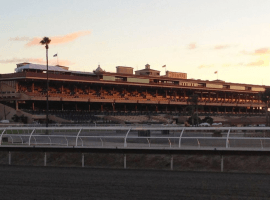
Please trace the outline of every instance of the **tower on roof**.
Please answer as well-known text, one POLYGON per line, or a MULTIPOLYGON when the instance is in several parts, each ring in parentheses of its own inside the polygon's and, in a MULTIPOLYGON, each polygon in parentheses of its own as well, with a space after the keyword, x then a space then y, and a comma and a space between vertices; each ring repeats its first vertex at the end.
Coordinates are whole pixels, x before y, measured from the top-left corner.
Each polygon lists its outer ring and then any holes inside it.
POLYGON ((150 65, 148 64, 146 64, 145 67, 145 69, 135 71, 135 75, 151 76, 160 76, 160 71, 156 70, 150 69, 150 65))
POLYGON ((96 70, 94 70, 94 73, 101 73, 105 71, 100 67, 100 66, 99 64, 96 70))
POLYGON ((127 74, 133 74, 133 68, 131 67, 121 66, 117 66, 116 69, 117 69, 116 73, 127 74))

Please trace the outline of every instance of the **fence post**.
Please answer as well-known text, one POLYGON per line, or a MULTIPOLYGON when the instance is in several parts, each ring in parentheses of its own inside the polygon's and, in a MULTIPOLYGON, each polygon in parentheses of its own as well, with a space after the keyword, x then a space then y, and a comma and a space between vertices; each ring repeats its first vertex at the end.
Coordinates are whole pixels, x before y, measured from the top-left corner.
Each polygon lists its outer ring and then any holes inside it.
POLYGON ((11 152, 9 151, 8 155, 9 153, 9 165, 11 165, 11 152))
POLYGON ((76 146, 75 144, 76 148, 78 143, 78 138, 80 134, 82 129, 80 129, 76 137, 76 146))
POLYGON ((1 134, 0 139, 0 146, 2 143, 2 139, 3 135, 6 130, 5 128, 1 134))
POLYGON ((31 143, 30 142, 31 142, 31 138, 35 130, 34 128, 30 135, 29 139, 29 147, 31 143))
POLYGON ((223 164, 224 164, 223 155, 221 155, 221 171, 222 173, 224 168, 222 167, 224 167, 223 164))
POLYGON ((84 167, 84 153, 82 153, 82 167, 84 167))
POLYGON ((124 154, 124 169, 126 169, 126 154, 124 154))
POLYGON ((181 142, 182 136, 184 132, 185 128, 183 128, 179 138, 179 148, 181 148, 181 142))
POLYGON ((226 144, 226 148, 230 147, 229 146, 229 140, 230 130, 231 130, 230 128, 227 134, 226 144))
POLYGON ((173 155, 171 155, 171 158, 170 169, 173 170, 173 155))
POLYGON ((127 132, 127 133, 124 139, 124 147, 127 147, 127 138, 129 133, 131 129, 130 128, 127 132))
POLYGON ((102 148, 103 146, 103 141, 100 137, 101 143, 102 148))
POLYGON ((151 147, 151 143, 149 139, 147 138, 146 138, 148 142, 149 146, 149 149, 151 147))
POLYGON ((199 149, 200 147, 200 143, 199 139, 197 139, 198 147, 199 149))
POLYGON ((47 163, 47 159, 46 152, 44 152, 44 165, 45 167, 47 163))

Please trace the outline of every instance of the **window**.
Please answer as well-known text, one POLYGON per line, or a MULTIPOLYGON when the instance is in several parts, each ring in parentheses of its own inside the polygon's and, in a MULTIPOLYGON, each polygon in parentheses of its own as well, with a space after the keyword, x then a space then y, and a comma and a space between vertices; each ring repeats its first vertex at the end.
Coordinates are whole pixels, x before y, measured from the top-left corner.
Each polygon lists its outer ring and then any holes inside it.
POLYGON ((248 86, 247 87, 246 85, 245 90, 251 91, 252 89, 252 87, 248 86))
POLYGON ((198 83, 198 87, 206 87, 206 83, 198 83))
POLYGON ((127 77, 115 77, 115 81, 127 81, 127 77))

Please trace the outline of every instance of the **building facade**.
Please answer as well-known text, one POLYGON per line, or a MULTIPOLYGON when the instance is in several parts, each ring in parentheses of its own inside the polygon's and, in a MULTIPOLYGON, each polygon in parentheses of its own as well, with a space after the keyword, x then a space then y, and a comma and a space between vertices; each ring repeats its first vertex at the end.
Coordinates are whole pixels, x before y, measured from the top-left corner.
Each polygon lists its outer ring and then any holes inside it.
MULTIPOLYGON (((62 66, 49 66, 49 99, 51 111, 62 111, 66 110, 96 112, 145 112, 168 113, 184 113, 190 104, 188 100, 193 94, 198 97, 199 112, 204 113, 216 113, 220 114, 229 113, 240 113, 244 114, 257 113, 263 113, 264 104, 259 97, 259 92, 263 92, 268 86, 233 83, 217 80, 212 81, 195 79, 187 79, 187 73, 167 72, 166 76, 160 76, 160 71, 151 69, 148 63, 143 70, 138 70, 133 75, 133 68, 118 66, 116 73, 109 73, 99 67, 93 72, 73 72, 62 66)), ((17 110, 31 111, 46 110, 46 76, 46 66, 27 63, 20 63, 16 69, 16 73, 8 74, 1 74, 1 93, 0 102, 17 110)))

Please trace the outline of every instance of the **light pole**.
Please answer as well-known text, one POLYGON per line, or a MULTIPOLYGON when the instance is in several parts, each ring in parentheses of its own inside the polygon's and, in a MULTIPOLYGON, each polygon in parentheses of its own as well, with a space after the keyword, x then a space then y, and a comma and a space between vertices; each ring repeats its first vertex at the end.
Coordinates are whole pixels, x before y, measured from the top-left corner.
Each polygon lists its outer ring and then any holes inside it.
MULTIPOLYGON (((0 86, 2 97, 2 99, 4 99, 3 96, 3 91, 2 86, 3 88, 2 83, 2 79, 0 82, 0 86)), ((3 103, 4 117, 5 121, 6 119, 6 115, 5 104, 3 103)), ((0 75, 0 78, 2 78, 2 75, 0 75)))
POLYGON ((47 85, 46 100, 46 127, 48 127, 49 120, 48 118, 49 106, 48 97, 49 87, 48 72, 49 71, 48 68, 48 52, 49 46, 48 46, 51 41, 48 37, 44 37, 40 42, 40 44, 45 45, 46 51, 46 55, 47 71, 46 69, 47 75, 47 85))

